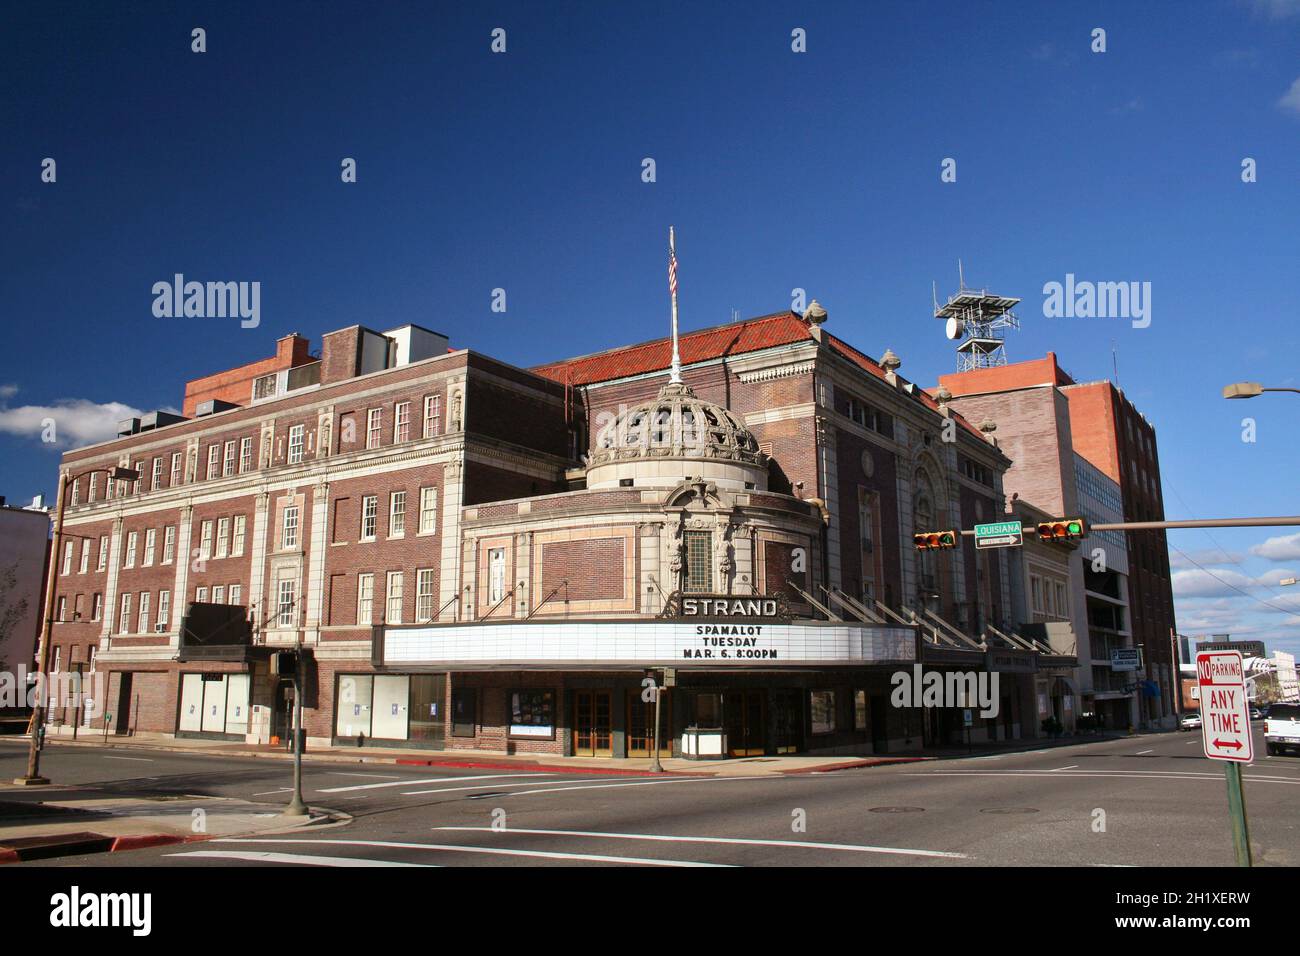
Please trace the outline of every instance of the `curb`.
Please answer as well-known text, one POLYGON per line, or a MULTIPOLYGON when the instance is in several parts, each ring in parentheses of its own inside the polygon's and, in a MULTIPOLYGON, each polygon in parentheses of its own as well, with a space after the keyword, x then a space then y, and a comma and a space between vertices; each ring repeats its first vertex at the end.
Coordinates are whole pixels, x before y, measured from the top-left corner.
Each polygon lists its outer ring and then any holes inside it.
POLYGON ((925 756, 901 757, 870 758, 829 765, 801 768, 779 771, 779 775, 793 775, 815 773, 825 773, 849 769, 867 768, 901 764, 931 761, 938 758, 925 756))
POLYGON ((393 761, 396 765, 443 767, 463 769, 506 769, 533 770, 560 773, 603 775, 660 777, 669 776, 712 777, 717 773, 703 771, 665 770, 657 773, 646 770, 599 767, 567 767, 563 765, 536 763, 524 763, 503 761, 448 760, 404 758, 398 758, 393 761))

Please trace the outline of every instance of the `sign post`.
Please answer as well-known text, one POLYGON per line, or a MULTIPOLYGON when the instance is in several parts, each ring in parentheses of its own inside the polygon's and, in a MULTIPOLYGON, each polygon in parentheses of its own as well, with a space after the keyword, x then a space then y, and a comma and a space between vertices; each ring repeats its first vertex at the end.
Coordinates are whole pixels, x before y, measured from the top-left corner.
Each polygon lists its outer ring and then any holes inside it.
POLYGON ((980 549, 1004 547, 1017 547, 1023 545, 1023 529, 1020 520, 977 524, 973 528, 976 541, 976 548, 980 549))
POLYGON ((1202 721, 1203 750, 1206 758, 1225 761, 1230 821, 1237 866, 1252 866, 1248 826, 1242 783, 1241 764, 1253 761, 1253 743, 1242 656, 1239 651, 1199 651, 1196 659, 1202 721))

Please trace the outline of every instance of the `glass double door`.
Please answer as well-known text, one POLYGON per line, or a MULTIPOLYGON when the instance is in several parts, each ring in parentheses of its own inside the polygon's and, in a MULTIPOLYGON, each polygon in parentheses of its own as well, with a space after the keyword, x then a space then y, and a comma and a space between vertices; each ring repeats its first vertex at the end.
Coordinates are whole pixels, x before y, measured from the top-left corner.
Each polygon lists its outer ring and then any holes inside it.
POLYGON ((761 755, 765 753, 765 724, 767 713, 765 690, 743 690, 727 692, 724 701, 724 714, 726 726, 728 753, 733 757, 761 755))
POLYGON ((573 726, 574 756, 612 756, 612 695, 610 691, 579 691, 573 693, 573 707, 574 713, 573 726))
MULTIPOLYGON (((628 757, 650 757, 653 747, 655 703, 642 700, 640 689, 628 689, 627 694, 627 709, 626 736, 628 757)), ((661 757, 672 757, 673 735, 671 728, 671 691, 660 689, 659 694, 659 741, 661 757)))

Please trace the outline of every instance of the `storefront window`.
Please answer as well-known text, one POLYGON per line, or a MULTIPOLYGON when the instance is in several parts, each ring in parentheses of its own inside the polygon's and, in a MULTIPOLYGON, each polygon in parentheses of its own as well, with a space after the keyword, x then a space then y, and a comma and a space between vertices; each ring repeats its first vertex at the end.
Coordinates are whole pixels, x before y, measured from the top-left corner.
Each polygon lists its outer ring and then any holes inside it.
POLYGON ((688 531, 685 535, 687 554, 685 591, 697 593, 708 593, 712 591, 712 536, 710 532, 688 531))
POLYGON ((867 730, 868 722, 868 712, 867 695, 865 690, 856 690, 854 693, 854 730, 862 732, 867 730))
POLYGON ((701 728, 718 728, 722 726, 722 695, 718 693, 699 693, 694 696, 694 711, 692 715, 692 722, 694 726, 701 728))
POLYGON ((444 717, 443 713, 445 690, 445 678, 441 675, 426 675, 412 675, 410 679, 410 724, 409 735, 411 740, 432 741, 442 741, 444 734, 444 717))
POLYGON ((510 719, 509 734, 516 737, 538 737, 553 738, 555 733, 554 718, 554 692, 549 690, 516 690, 509 693, 510 719))
POLYGON ((836 730, 835 717, 835 692, 831 690, 814 690, 810 692, 811 733, 815 735, 832 733, 836 730))

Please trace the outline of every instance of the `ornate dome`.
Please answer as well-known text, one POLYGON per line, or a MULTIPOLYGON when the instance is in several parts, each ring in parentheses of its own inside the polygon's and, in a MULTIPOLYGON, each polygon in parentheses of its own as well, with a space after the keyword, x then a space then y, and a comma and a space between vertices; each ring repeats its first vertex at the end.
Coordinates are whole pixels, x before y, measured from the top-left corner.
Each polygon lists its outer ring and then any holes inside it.
POLYGON ((634 406, 605 426, 597 433, 589 459, 589 467, 610 463, 641 459, 698 459, 766 466, 766 460, 753 436, 733 413, 722 406, 699 398, 685 384, 669 384, 664 386, 654 401, 634 406))

